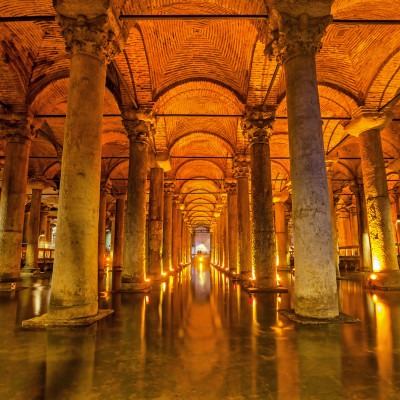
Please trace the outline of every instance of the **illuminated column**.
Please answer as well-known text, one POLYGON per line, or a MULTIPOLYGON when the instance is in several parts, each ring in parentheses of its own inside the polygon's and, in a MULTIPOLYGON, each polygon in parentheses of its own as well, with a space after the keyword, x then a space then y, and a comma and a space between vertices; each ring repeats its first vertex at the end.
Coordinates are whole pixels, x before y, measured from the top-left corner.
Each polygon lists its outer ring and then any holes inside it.
POLYGON ((23 228, 22 243, 25 243, 26 245, 28 238, 29 225, 30 211, 30 205, 29 203, 26 207, 25 205, 25 210, 23 228))
POLYGON ((178 234, 178 228, 177 230, 178 222, 178 214, 179 198, 176 196, 173 197, 172 212, 172 257, 172 268, 176 270, 179 266, 179 260, 178 253, 179 249, 178 244, 179 241, 177 236, 178 234))
POLYGON ((136 115, 132 111, 124 110, 124 114, 123 123, 129 139, 129 167, 126 210, 125 223, 123 264, 121 282, 121 290, 128 291, 142 290, 147 288, 146 279, 146 194, 148 159, 148 139, 149 133, 148 126, 145 121, 138 119, 136 115))
POLYGON ((182 218, 181 237, 181 255, 182 263, 185 264, 186 264, 187 260, 186 259, 187 252, 186 254, 187 240, 186 220, 187 222, 186 212, 184 211, 182 211, 182 218))
POLYGON ((333 165, 333 161, 328 160, 330 161, 326 161, 327 179, 328 183, 329 199, 331 215, 332 229, 333 244, 336 274, 337 277, 340 277, 339 262, 339 246, 338 233, 337 224, 336 209, 334 199, 332 183, 333 165))
POLYGON ((373 111, 361 106, 353 116, 352 121, 346 127, 347 132, 358 137, 361 158, 361 162, 370 236, 373 270, 376 274, 370 275, 366 285, 391 289, 400 288, 400 275, 397 257, 389 196, 380 133, 391 121, 391 116, 373 111))
POLYGON ((220 247, 219 259, 220 257, 220 266, 225 269, 225 213, 225 208, 223 205, 221 208, 219 223, 220 223, 219 237, 220 247))
MULTIPOLYGON (((57 12, 57 20, 61 26, 66 42, 66 47, 71 57, 67 114, 63 146, 61 180, 58 213, 58 220, 55 255, 48 317, 56 324, 58 320, 80 319, 71 323, 86 324, 84 317, 92 317, 98 315, 98 231, 102 137, 102 120, 107 62, 119 49, 116 39, 119 34, 117 19, 113 17, 111 10, 102 8, 107 4, 102 2, 95 7, 92 2, 81 9, 77 4, 56 0, 54 4, 57 12), (87 12, 91 17, 82 15, 87 12)), ((105 315, 101 312, 98 317, 105 315)))
POLYGON ((284 66, 286 80, 288 124, 292 193, 296 278, 294 306, 296 314, 306 317, 329 318, 339 315, 338 302, 330 207, 321 119, 316 71, 315 54, 321 47, 321 39, 330 20, 330 2, 316 0, 313 8, 306 3, 292 4, 288 9, 286 0, 275 0, 269 23, 271 28, 267 38, 266 52, 277 56, 284 66))
POLYGON ((47 218, 46 231, 46 235, 45 233, 46 239, 46 243, 49 245, 51 245, 52 237, 52 226, 51 226, 53 218, 48 216, 47 218))
POLYGON ((172 213, 173 213, 172 209, 173 205, 172 204, 173 200, 172 198, 173 194, 174 184, 170 182, 164 184, 164 209, 163 232, 163 271, 166 272, 172 270, 172 213))
POLYGON ((106 186, 102 185, 100 189, 99 214, 98 239, 98 274, 104 274, 105 256, 105 250, 106 228, 106 216, 107 196, 109 192, 106 186))
POLYGON ((31 144, 31 133, 29 128, 26 114, 16 115, 0 115, 0 133, 6 140, 5 162, 4 164, 2 188, 0 203, 0 290, 8 290, 19 287, 21 257, 21 250, 26 194, 27 178, 30 148, 31 144))
POLYGON ((192 243, 192 233, 193 231, 191 227, 189 225, 188 227, 188 259, 188 263, 191 263, 192 243))
POLYGON ((124 240, 124 226, 125 212, 126 194, 117 194, 113 195, 116 200, 115 226, 114 239, 113 267, 113 271, 122 271, 123 260, 124 240))
POLYGON ((42 191, 46 186, 40 181, 33 180, 29 182, 29 185, 32 190, 31 201, 30 215, 27 242, 26 261, 21 273, 40 273, 40 270, 38 266, 38 252, 40 228, 41 197, 42 191))
POLYGON ((237 196, 236 183, 234 182, 228 184, 227 190, 228 196, 227 202, 228 206, 228 261, 229 269, 231 273, 238 273, 238 264, 237 260, 238 250, 238 226, 237 203, 237 196))
POLYGON ((181 257, 182 231, 182 210, 185 206, 182 204, 178 203, 177 216, 177 223, 174 229, 175 229, 174 232, 176 236, 177 256, 177 267, 179 268, 183 262, 181 257))
POLYGON ((150 169, 150 186, 149 209, 149 269, 148 267, 149 276, 160 280, 162 271, 162 255, 163 233, 163 217, 164 209, 163 211, 164 188, 164 170, 158 166, 150 169))
POLYGON ((267 289, 273 289, 277 287, 276 272, 276 250, 271 174, 270 146, 269 142, 274 120, 274 110, 270 111, 262 108, 254 108, 247 106, 243 133, 247 136, 250 146, 251 161, 252 215, 252 233, 253 267, 255 278, 256 287, 267 289))
POLYGON ((109 219, 111 223, 111 227, 110 244, 110 254, 111 260, 113 260, 114 250, 115 229, 115 214, 110 214, 109 219))
POLYGON ((364 186, 361 184, 350 186, 350 190, 355 194, 356 209, 357 211, 358 235, 358 240, 360 247, 360 267, 361 271, 372 271, 372 264, 371 249, 369 231, 367 213, 365 197, 364 190, 364 186))
POLYGON ((281 269, 287 269, 289 265, 288 264, 288 258, 287 253, 288 249, 287 240, 287 233, 286 229, 287 227, 287 223, 285 217, 285 202, 288 197, 287 191, 285 196, 280 198, 274 205, 275 215, 275 224, 277 244, 278 257, 277 262, 277 267, 281 269))
POLYGON ((47 241, 47 235, 46 237, 48 221, 49 209, 47 206, 43 206, 42 205, 40 214, 39 235, 39 248, 45 248, 47 241))
POLYGON ((237 180, 237 201, 238 223, 238 271, 240 274, 242 279, 250 279, 252 276, 252 254, 251 239, 250 216, 249 189, 249 180, 248 182, 249 171, 248 162, 244 159, 237 158, 235 161, 235 176, 237 180))
POLYGON ((214 262, 214 231, 214 227, 212 224, 210 227, 210 246, 211 248, 210 261, 212 265, 214 262))

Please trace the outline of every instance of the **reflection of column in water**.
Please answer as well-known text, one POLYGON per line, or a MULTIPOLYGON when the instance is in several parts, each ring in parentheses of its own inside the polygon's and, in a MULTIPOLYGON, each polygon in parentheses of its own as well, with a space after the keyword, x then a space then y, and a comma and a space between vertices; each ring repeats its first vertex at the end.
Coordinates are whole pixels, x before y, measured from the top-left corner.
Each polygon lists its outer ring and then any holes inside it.
POLYGON ((46 387, 45 391, 46 399, 80 399, 88 397, 92 390, 93 375, 94 369, 95 347, 97 326, 95 324, 85 328, 55 331, 49 330, 47 334, 46 367, 46 387))
POLYGON ((323 399, 329 397, 338 398, 342 398, 342 367, 341 369, 342 355, 340 341, 340 334, 341 326, 337 323, 324 326, 300 326, 296 327, 296 339, 299 365, 300 399, 323 399))

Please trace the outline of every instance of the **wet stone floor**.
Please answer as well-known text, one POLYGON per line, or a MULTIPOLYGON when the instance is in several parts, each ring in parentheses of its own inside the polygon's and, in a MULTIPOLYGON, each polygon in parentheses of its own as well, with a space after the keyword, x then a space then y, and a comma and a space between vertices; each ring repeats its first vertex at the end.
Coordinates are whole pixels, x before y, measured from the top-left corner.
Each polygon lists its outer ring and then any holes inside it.
MULTIPOLYGON (((348 280, 338 281, 341 311, 362 320, 356 324, 313 326, 296 325, 277 313, 277 309, 292 307, 293 294, 261 294, 251 297, 204 261, 198 260, 179 274, 158 285, 147 296, 112 292, 112 273, 107 275, 104 284, 106 290, 100 293, 100 308, 114 308, 114 314, 89 327, 47 331, 24 331, 20 328, 22 320, 45 313, 49 298, 50 277, 26 278, 22 284, 29 289, 0 294, 0 399, 186 399, 383 399, 400 399, 400 293, 370 292, 363 289, 361 276, 354 275, 348 280)), ((295 280, 290 274, 281 272, 281 283, 291 290, 295 280)))

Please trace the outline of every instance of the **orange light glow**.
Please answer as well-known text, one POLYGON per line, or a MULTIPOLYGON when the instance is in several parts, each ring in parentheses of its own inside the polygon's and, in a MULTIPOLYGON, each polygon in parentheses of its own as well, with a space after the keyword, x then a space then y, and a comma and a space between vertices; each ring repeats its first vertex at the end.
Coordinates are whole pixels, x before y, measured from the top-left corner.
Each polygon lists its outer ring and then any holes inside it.
POLYGON ((279 275, 277 273, 276 278, 278 283, 281 279, 279 275))
POLYGON ((145 298, 146 304, 149 304, 150 300, 149 296, 146 296, 145 298))
POLYGON ((377 277, 376 274, 372 274, 368 277, 372 280, 376 280, 377 277))
POLYGON ((165 276, 166 274, 166 272, 162 272, 161 275, 165 276))
POLYGON ((150 282, 150 278, 145 278, 145 282, 150 282))

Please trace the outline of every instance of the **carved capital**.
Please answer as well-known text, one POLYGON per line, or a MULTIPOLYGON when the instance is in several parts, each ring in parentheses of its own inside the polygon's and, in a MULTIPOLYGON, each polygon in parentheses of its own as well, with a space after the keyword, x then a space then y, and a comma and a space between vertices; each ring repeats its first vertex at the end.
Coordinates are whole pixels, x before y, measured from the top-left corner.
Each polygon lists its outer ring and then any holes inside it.
POLYGON ((118 37, 120 34, 120 29, 114 18, 106 14, 102 14, 93 18, 89 18, 84 15, 79 15, 75 18, 65 16, 58 13, 57 20, 62 29, 62 32, 66 42, 66 49, 71 57, 77 54, 86 54, 97 58, 104 63, 110 62, 121 49, 118 37))
POLYGON ((170 196, 174 196, 173 195, 175 191, 175 186, 174 182, 165 182, 164 185, 164 193, 170 196))
POLYGON ((135 142, 142 143, 148 145, 149 135, 149 131, 148 124, 144 120, 136 119, 129 119, 123 118, 122 122, 126 130, 130 142, 135 142))
POLYGON ((231 182, 229 183, 225 183, 225 185, 228 195, 235 195, 237 192, 237 184, 235 182, 231 182))
POLYGON ((275 9, 271 14, 269 24, 265 54, 269 56, 275 56, 280 61, 284 63, 294 57, 302 55, 310 55, 314 56, 322 47, 321 40, 325 33, 327 27, 332 20, 332 16, 330 15, 314 18, 306 13, 297 16, 293 16, 285 12, 277 12, 275 9))
POLYGON ((352 116, 352 120, 345 128, 345 132, 353 136, 358 137, 361 133, 373 130, 377 130, 381 131, 390 123, 393 117, 393 113, 391 111, 387 112, 378 112, 375 110, 365 107, 359 107, 352 116))
POLYGON ((250 173, 249 162, 243 157, 239 157, 235 159, 234 164, 234 175, 236 179, 248 177, 250 173))
POLYGON ((30 122, 27 114, 0 114, 0 138, 12 142, 25 143, 32 140, 33 136, 30 122))
POLYGON ((274 121, 275 113, 275 109, 270 109, 262 107, 254 107, 246 106, 246 115, 243 121, 243 134, 246 135, 250 145, 257 143, 264 143, 268 144, 272 131, 274 121))

